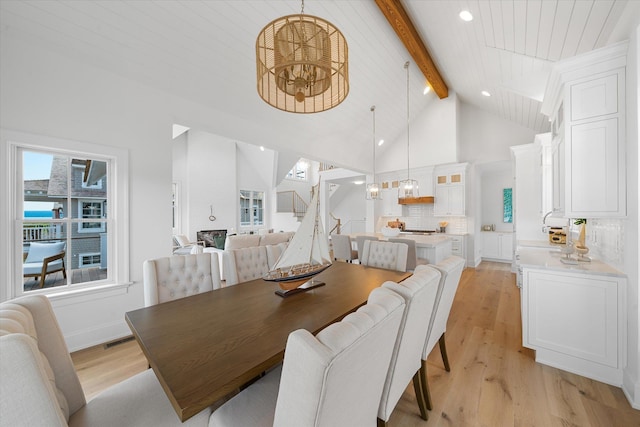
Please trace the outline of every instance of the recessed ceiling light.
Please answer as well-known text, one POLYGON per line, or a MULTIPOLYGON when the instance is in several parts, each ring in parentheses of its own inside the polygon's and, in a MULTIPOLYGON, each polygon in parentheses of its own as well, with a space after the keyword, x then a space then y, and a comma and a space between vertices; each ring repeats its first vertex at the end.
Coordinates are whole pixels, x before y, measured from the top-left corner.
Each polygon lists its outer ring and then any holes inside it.
POLYGON ((459 17, 464 21, 468 22, 473 20, 473 16, 469 11, 465 10, 464 10, 459 13, 459 17))
POLYGON ((260 150, 262 151, 266 151, 265 150, 264 146, 260 146, 260 150))
POLYGON ((378 142, 378 146, 382 146, 384 143, 385 142, 384 139, 382 139, 378 142))
POLYGON ((491 95, 488 91, 484 90, 481 93, 482 95, 486 97, 490 97, 491 95))
POLYGON ((364 184, 364 181, 360 180, 357 180, 352 182, 356 185, 360 185, 364 184))
POLYGON ((429 85, 427 84, 424 89, 423 91, 423 95, 425 95, 430 92, 431 89, 429 85))

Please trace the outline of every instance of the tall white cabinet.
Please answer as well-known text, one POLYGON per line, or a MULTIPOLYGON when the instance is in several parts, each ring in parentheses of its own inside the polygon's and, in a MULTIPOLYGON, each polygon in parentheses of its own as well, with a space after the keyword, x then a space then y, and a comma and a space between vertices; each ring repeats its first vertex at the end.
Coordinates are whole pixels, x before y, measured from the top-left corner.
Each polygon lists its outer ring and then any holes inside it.
POLYGON ((571 218, 626 217, 626 172, 625 149, 625 73, 627 46, 626 41, 571 58, 557 63, 550 77, 541 111, 552 119, 554 154, 554 183, 553 210, 571 218))
POLYGON ((435 167, 434 173, 435 199, 434 204, 434 216, 465 216, 465 192, 466 172, 467 164, 459 164, 435 167))

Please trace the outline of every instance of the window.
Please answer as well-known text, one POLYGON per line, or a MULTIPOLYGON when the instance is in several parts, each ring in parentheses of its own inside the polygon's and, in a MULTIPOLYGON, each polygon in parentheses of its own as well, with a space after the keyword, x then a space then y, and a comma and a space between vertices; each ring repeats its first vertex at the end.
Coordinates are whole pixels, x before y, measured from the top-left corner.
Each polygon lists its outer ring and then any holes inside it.
MULTIPOLYGON (((79 212, 78 217, 84 219, 100 219, 104 218, 103 207, 105 201, 94 201, 80 200, 78 203, 79 212)), ((83 233, 87 233, 104 232, 105 228, 105 223, 100 221, 96 222, 80 222, 78 225, 78 232, 83 233)))
POLYGON ((285 178, 298 180, 307 181, 307 172, 309 165, 304 159, 300 159, 288 173, 285 178))
POLYGON ((240 226, 243 227, 259 226, 264 225, 264 192, 241 190, 240 193, 240 226))
POLYGON ((88 254, 80 254, 80 263, 79 268, 86 268, 91 267, 100 266, 101 262, 101 254, 99 253, 92 253, 88 254))
POLYGON ((89 289, 97 286, 124 285, 129 281, 128 260, 128 237, 126 230, 128 206, 128 155, 126 150, 115 148, 5 131, 2 136, 7 142, 10 155, 3 160, 4 166, 9 168, 10 182, 16 196, 4 212, 12 224, 2 224, 14 237, 0 243, 9 255, 11 267, 3 275, 7 283, 16 283, 8 291, 8 297, 16 297, 29 292, 52 293, 74 289, 89 289), (42 268, 42 258, 61 255, 44 279, 35 271, 42 268), (53 255, 46 251, 57 251, 53 255))

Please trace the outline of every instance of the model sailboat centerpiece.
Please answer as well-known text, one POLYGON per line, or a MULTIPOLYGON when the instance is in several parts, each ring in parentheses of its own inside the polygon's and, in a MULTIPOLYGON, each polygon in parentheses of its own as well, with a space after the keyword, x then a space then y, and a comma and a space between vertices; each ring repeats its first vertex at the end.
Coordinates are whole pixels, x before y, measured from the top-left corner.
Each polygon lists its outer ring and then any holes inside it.
POLYGON ((264 280, 278 282, 281 289, 275 292, 281 296, 285 296, 324 285, 324 282, 314 281, 313 276, 323 271, 332 265, 329 250, 328 241, 324 233, 319 213, 319 184, 314 193, 309 208, 296 232, 286 248, 277 261, 272 270, 263 276, 264 280))

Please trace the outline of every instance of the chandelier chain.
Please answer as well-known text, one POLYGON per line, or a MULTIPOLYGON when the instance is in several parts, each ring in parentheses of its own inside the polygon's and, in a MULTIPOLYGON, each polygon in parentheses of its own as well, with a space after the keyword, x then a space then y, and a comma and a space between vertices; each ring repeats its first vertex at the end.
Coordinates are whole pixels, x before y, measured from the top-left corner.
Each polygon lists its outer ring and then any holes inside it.
POLYGON ((375 183, 376 179, 376 174, 375 170, 376 166, 376 157, 375 153, 376 149, 375 150, 376 144, 376 139, 375 134, 376 136, 375 119, 375 105, 371 107, 371 109, 373 116, 373 180, 375 183))

